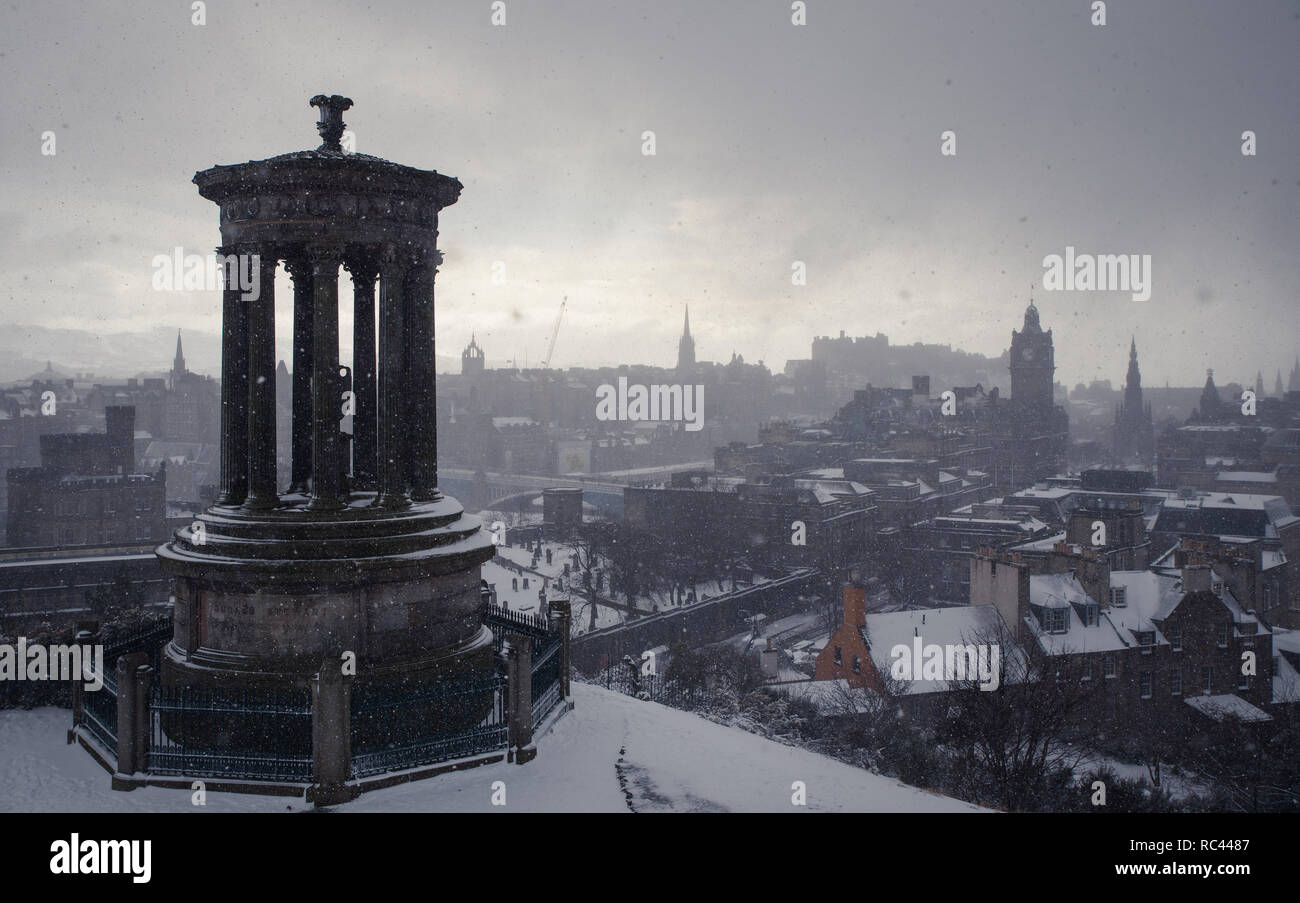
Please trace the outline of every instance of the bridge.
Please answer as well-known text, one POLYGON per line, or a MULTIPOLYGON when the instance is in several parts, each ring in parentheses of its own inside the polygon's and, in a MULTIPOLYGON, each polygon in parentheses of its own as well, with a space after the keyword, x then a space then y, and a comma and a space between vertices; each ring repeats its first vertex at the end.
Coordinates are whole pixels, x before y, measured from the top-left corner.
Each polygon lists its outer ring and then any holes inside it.
POLYGON ((673 473, 689 470, 712 469, 712 461, 669 465, 597 474, 538 475, 503 473, 485 473, 486 483, 475 484, 475 471, 461 468, 439 467, 438 486, 462 503, 468 511, 494 509, 510 511, 541 496, 542 490, 549 488, 582 488, 584 501, 611 519, 621 520, 623 516, 623 490, 625 486, 668 481, 673 473))

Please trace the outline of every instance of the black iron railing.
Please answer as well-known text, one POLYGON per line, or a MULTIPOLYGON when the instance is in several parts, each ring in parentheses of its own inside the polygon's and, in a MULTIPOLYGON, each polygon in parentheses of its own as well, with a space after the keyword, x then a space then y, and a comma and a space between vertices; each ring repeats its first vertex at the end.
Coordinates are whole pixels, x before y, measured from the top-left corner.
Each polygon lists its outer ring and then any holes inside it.
POLYGON ((303 688, 282 690, 170 688, 155 685, 149 694, 149 773, 305 782, 312 780, 312 706, 309 692, 303 688))
POLYGON ((702 707, 708 704, 709 695, 704 688, 686 685, 661 675, 632 673, 630 669, 623 666, 616 666, 604 670, 585 682, 641 699, 688 710, 702 707))
MULTIPOLYGON (((160 657, 173 632, 171 618, 109 638, 105 645, 103 689, 85 693, 80 724, 107 752, 116 753, 118 728, 116 662, 120 656, 138 651, 148 654, 155 674, 147 696, 148 744, 144 770, 151 774, 307 783, 313 780, 312 695, 307 688, 260 689, 165 687, 157 680, 160 657)), ((507 749, 509 689, 507 678, 496 675, 486 678, 448 679, 420 684, 354 684, 349 688, 351 776, 356 779, 507 749)), ((532 637, 531 719, 536 728, 563 702, 563 636, 551 630, 544 616, 490 607, 485 620, 501 642, 509 632, 532 637)))
POLYGON ((505 748, 507 740, 506 696, 507 688, 505 678, 495 677, 461 682, 446 682, 412 687, 356 686, 351 699, 352 773, 355 778, 427 765, 505 748))
POLYGON ((111 669, 106 657, 104 666, 103 685, 98 691, 84 691, 82 706, 82 724, 88 731, 107 751, 116 754, 117 736, 117 688, 115 670, 111 669))

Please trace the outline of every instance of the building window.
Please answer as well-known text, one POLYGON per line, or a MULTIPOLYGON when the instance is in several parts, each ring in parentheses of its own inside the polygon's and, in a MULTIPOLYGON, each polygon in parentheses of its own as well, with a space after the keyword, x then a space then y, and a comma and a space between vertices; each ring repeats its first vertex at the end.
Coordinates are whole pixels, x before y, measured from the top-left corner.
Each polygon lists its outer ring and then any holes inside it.
POLYGON ((1212 692, 1212 669, 1209 665, 1201 668, 1201 677, 1202 691, 1204 695, 1210 695, 1212 692))
POLYGON ((1092 658, 1084 658, 1082 666, 1081 681, 1091 681, 1093 677, 1094 664, 1092 658))
POLYGON ((1251 687, 1251 682, 1250 675, 1244 674, 1239 675, 1238 690, 1249 690, 1251 687))
POLYGON ((1148 670, 1142 670, 1139 676, 1139 689, 1141 698, 1148 699, 1152 697, 1152 672, 1148 670))
POLYGON ((1116 678, 1116 665, 1114 657, 1108 655, 1103 658, 1103 678, 1116 678))
POLYGON ((1170 691, 1172 695, 1182 695, 1182 677, 1181 670, 1175 669, 1170 672, 1170 691))
POLYGON ((1110 601, 1112 606, 1117 607, 1125 607, 1127 603, 1127 598, 1126 594, 1127 590, 1126 586, 1110 587, 1110 601))
POLYGON ((1168 633, 1172 649, 1174 652, 1182 651, 1182 642, 1183 634, 1181 626, 1174 626, 1169 628, 1168 633))
POLYGON ((1049 633, 1063 633, 1068 632, 1069 626, 1068 609, 1064 608, 1049 608, 1045 610, 1046 628, 1049 633))
POLYGON ((135 507, 135 511, 146 511, 150 510, 151 506, 149 499, 146 497, 136 498, 135 507))
POLYGON ((103 511, 105 515, 113 515, 117 513, 116 500, 112 495, 106 495, 103 504, 103 511))
POLYGON ((854 674, 861 674, 861 662, 859 656, 854 656, 852 659, 852 663, 851 667, 854 674))
POLYGON ((137 540, 149 540, 151 537, 151 529, 149 523, 144 521, 139 521, 136 525, 135 535, 137 540))
POLYGON ((842 657, 842 648, 836 645, 833 649, 833 660, 835 665, 842 666, 843 662, 842 657))
POLYGON ((1218 629, 1217 644, 1219 648, 1226 648, 1228 644, 1229 628, 1228 623, 1224 622, 1219 625, 1218 629))

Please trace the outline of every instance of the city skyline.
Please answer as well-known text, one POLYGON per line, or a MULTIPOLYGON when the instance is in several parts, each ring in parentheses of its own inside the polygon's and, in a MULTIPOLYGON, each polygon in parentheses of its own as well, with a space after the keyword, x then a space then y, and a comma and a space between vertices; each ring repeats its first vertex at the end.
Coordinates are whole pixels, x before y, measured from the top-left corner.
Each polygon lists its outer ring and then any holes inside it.
MULTIPOLYGON (((14 11, 2 63, 18 103, 0 150, 10 187, 0 209, 10 239, 0 256, 10 275, 3 321, 117 334, 177 323, 215 335, 219 293, 152 292, 150 260, 179 246, 196 254, 211 251, 211 215, 187 178, 208 165, 314 146, 301 95, 326 82, 357 100, 347 117, 358 149, 460 177, 466 200, 444 214, 448 239, 438 284, 440 353, 453 359, 475 333, 496 360, 541 360, 561 301, 569 301, 554 366, 610 365, 609 349, 636 348, 645 363, 671 362, 688 302, 702 359, 725 361, 734 350, 775 370, 807 353, 813 335, 887 333, 894 344, 937 342, 995 357, 1003 351, 1032 285, 1045 324, 1060 336, 1059 381, 1121 380, 1129 337, 1136 333, 1149 385, 1199 385, 1209 367, 1228 380, 1288 369, 1296 354, 1293 331, 1280 329, 1298 282, 1295 147, 1300 140, 1294 47, 1300 16, 1292 4, 1270 3, 1249 20, 1216 3, 1113 8, 1105 27, 1090 24, 1086 4, 1000 3, 870 9, 814 5, 800 28, 782 3, 760 16, 732 3, 657 6, 557 4, 543 14, 513 6, 503 28, 477 7, 433 11, 411 3, 390 14, 437 27, 393 34, 389 20, 336 4, 228 5, 212 10, 201 41, 186 9, 160 3, 128 22, 108 10, 68 5, 63 16, 32 7, 14 11), (1045 292, 1043 259, 1070 247, 1083 253, 1151 255, 1151 299, 1134 302, 1130 292, 1045 292), (144 82, 133 59, 185 65, 186 79, 144 82), (194 91, 233 64, 250 76, 214 95, 194 91), (308 43, 300 31, 323 13, 335 27, 308 43), (1258 135, 1258 156, 1240 154, 1245 129, 1258 135), (942 156, 940 134, 954 131, 957 156, 942 156), (656 156, 642 155, 644 131, 655 131, 656 156), (807 284, 791 285, 795 262, 806 264, 807 284), (359 66, 355 47, 386 49, 359 66), (264 82, 303 86, 265 97, 264 82), (44 132, 55 133, 57 154, 41 154, 44 132), (57 65, 70 52, 83 63, 70 71, 57 65), (239 127, 198 128, 216 118, 239 127)), ((288 359, 289 311, 280 305, 277 356, 288 359)))

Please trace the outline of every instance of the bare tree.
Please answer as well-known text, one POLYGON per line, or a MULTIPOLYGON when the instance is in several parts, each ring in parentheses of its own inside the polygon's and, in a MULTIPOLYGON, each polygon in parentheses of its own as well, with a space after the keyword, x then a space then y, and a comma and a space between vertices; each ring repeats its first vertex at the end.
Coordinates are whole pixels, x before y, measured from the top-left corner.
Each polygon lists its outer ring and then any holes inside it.
POLYGON ((1082 745, 1087 735, 1088 713, 1096 697, 1098 681, 1081 679, 1067 664, 1078 657, 1063 655, 1038 661, 1017 649, 1005 627, 975 632, 974 636, 962 638, 962 644, 986 645, 1000 650, 997 689, 983 689, 978 674, 948 682, 947 716, 939 725, 938 738, 956 754, 956 761, 974 769, 972 793, 984 795, 1007 811, 1026 811, 1051 807, 1052 786, 1062 791, 1061 781, 1073 772, 1083 757, 1082 745))

